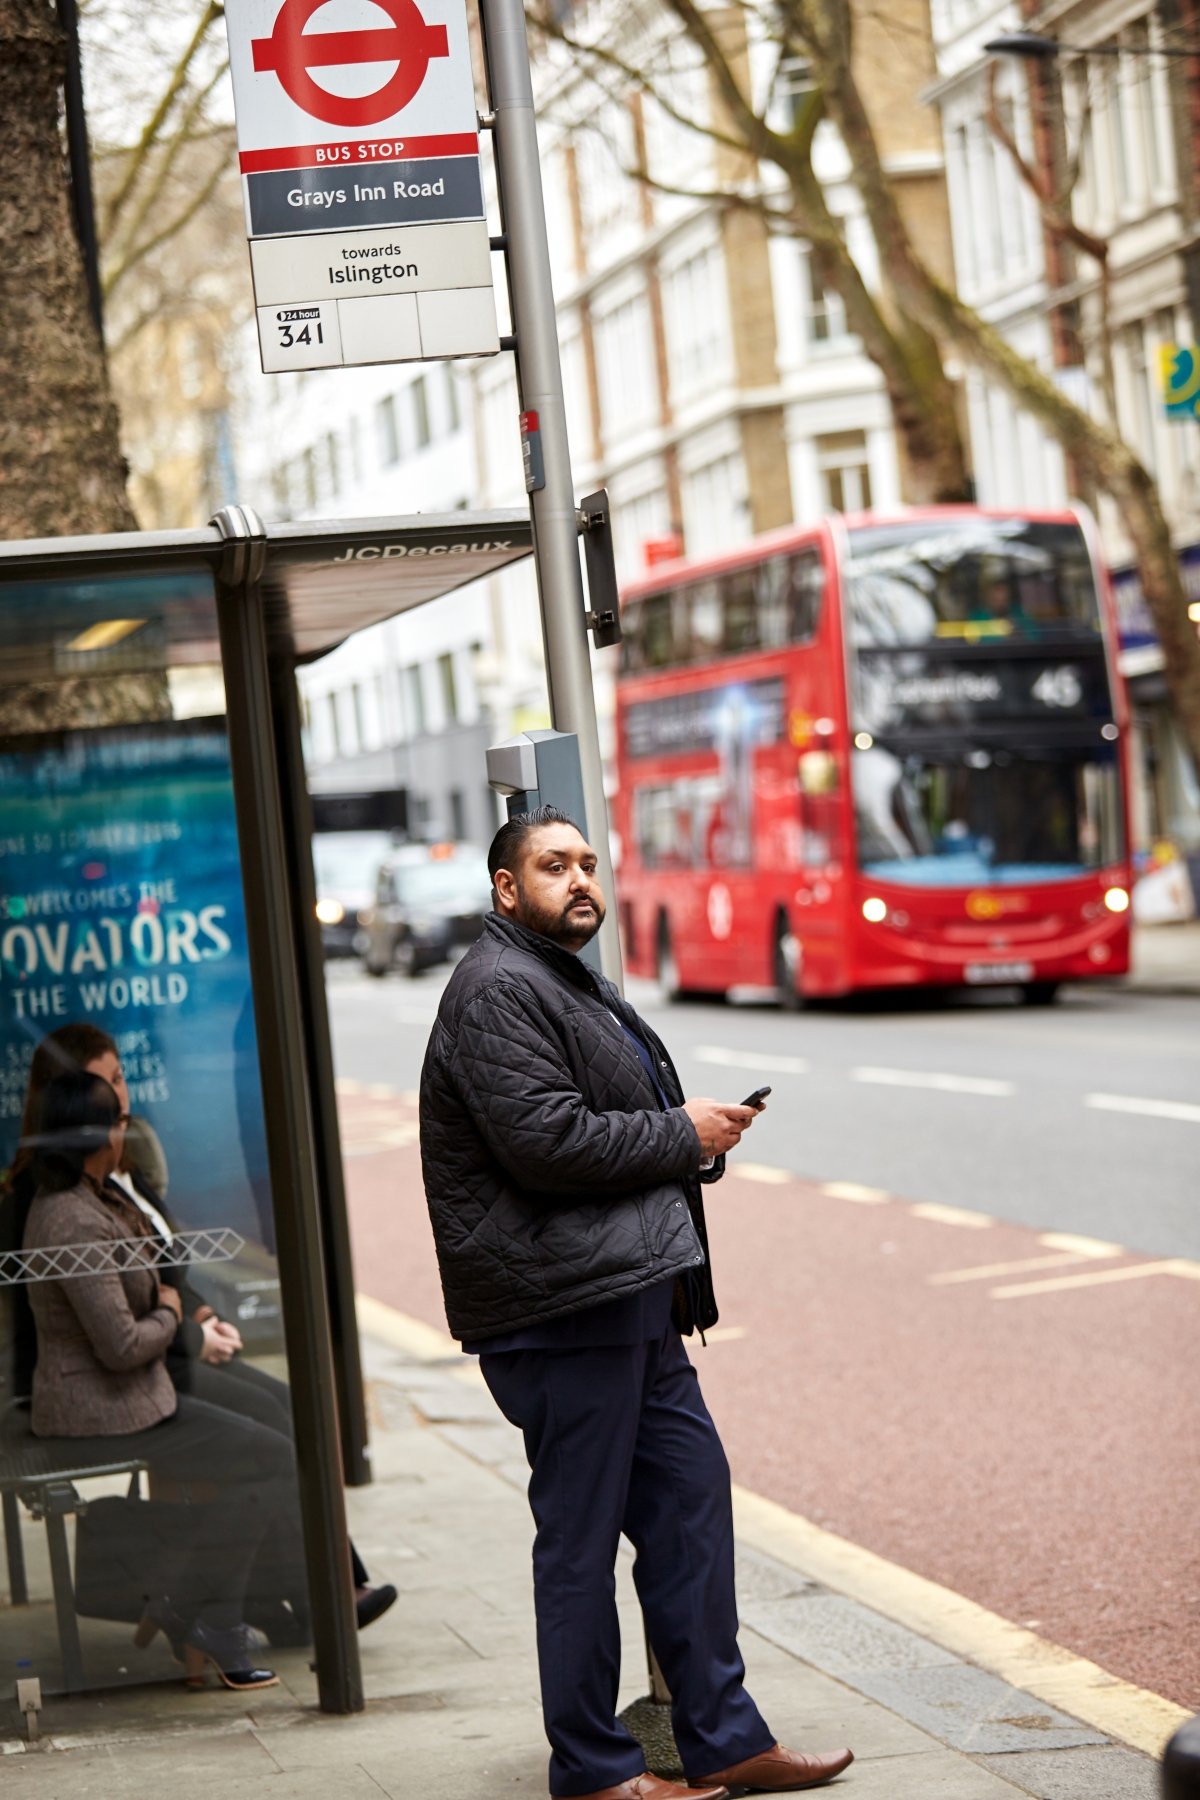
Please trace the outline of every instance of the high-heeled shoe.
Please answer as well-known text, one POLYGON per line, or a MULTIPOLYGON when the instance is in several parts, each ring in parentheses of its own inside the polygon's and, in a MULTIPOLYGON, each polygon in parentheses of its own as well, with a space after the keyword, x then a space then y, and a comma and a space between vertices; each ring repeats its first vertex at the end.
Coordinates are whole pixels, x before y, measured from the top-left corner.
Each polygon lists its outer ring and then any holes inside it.
POLYGON ((185 1663, 189 1685, 202 1684, 205 1662, 211 1663, 223 1684, 230 1689, 244 1691, 278 1684, 279 1678, 272 1670, 257 1665, 255 1661, 256 1646, 252 1628, 244 1623, 227 1630, 215 1629, 197 1618, 187 1630, 185 1641, 185 1663))
POLYGON ((146 1649, 160 1630, 168 1639, 175 1662, 185 1664, 185 1640, 187 1633, 187 1624, 174 1608, 168 1595, 147 1603, 134 1635, 133 1642, 138 1649, 146 1649))
POLYGON ((366 1586, 356 1589, 356 1608, 357 1628, 361 1631, 381 1617, 397 1600, 397 1590, 391 1583, 379 1587, 366 1586))

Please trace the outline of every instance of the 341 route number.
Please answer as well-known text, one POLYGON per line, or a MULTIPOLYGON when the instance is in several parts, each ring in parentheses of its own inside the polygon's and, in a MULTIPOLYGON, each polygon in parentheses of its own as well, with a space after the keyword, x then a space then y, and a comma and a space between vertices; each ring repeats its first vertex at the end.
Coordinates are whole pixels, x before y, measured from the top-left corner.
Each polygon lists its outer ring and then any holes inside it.
POLYGON ((343 359, 336 302, 326 301, 258 308, 258 320, 263 367, 266 372, 279 372, 338 366, 343 359))
POLYGON ((312 327, 308 322, 296 331, 289 322, 280 323, 277 328, 280 334, 280 347, 286 349, 296 346, 308 346, 314 343, 324 344, 323 329, 319 319, 315 323, 315 340, 312 334, 312 327))

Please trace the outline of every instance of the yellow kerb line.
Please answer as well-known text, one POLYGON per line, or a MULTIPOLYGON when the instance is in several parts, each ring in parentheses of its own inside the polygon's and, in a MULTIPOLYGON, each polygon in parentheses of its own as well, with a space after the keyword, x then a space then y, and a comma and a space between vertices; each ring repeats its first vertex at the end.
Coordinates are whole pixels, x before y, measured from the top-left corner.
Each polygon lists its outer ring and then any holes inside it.
MULTIPOLYGON (((1004 1262, 932 1274, 927 1279, 929 1285, 948 1285, 1001 1277, 1007 1275, 1078 1264, 1091 1259, 1083 1257, 1076 1253, 1051 1255, 1009 1262, 1004 1262)), ((1113 1255, 1121 1253, 1114 1251, 1107 1254, 1113 1255)))

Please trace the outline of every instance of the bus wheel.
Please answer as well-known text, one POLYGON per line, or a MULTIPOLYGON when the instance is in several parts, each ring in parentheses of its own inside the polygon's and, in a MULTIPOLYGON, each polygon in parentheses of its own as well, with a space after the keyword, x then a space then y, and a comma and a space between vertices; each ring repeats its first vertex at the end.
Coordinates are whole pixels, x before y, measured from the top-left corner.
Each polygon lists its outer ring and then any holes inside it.
POLYGON ((1023 998, 1025 1005, 1040 1006, 1048 1006, 1055 1002, 1060 983, 1054 981, 1035 981, 1024 984, 1023 998))
POLYGON ((656 970, 663 1000, 671 1004, 679 998, 680 990, 678 971, 672 947, 668 922, 665 915, 660 915, 657 936, 656 970))
POLYGON ((801 945, 790 929, 786 915, 781 912, 777 917, 774 942, 773 963, 774 982, 781 1008, 786 1011, 799 1011, 804 1003, 798 987, 801 956, 801 945))

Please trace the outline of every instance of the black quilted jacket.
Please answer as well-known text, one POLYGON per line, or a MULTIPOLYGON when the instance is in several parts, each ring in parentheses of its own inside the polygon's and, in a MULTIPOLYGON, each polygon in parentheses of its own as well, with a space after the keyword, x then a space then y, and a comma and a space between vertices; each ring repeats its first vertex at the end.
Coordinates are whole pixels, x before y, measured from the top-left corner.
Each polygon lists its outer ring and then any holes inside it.
POLYGON ((698 1174, 701 1148, 693 1125, 682 1110, 662 1111, 638 1055, 612 1014, 639 1032, 660 1068, 663 1089, 674 1110, 685 1098, 665 1047, 606 980, 552 941, 494 914, 447 984, 425 1058, 420 1105, 423 1171, 450 1328, 464 1342, 564 1315, 643 1289, 673 1274, 686 1277, 676 1288, 676 1321, 684 1331, 716 1323, 698 1174))

